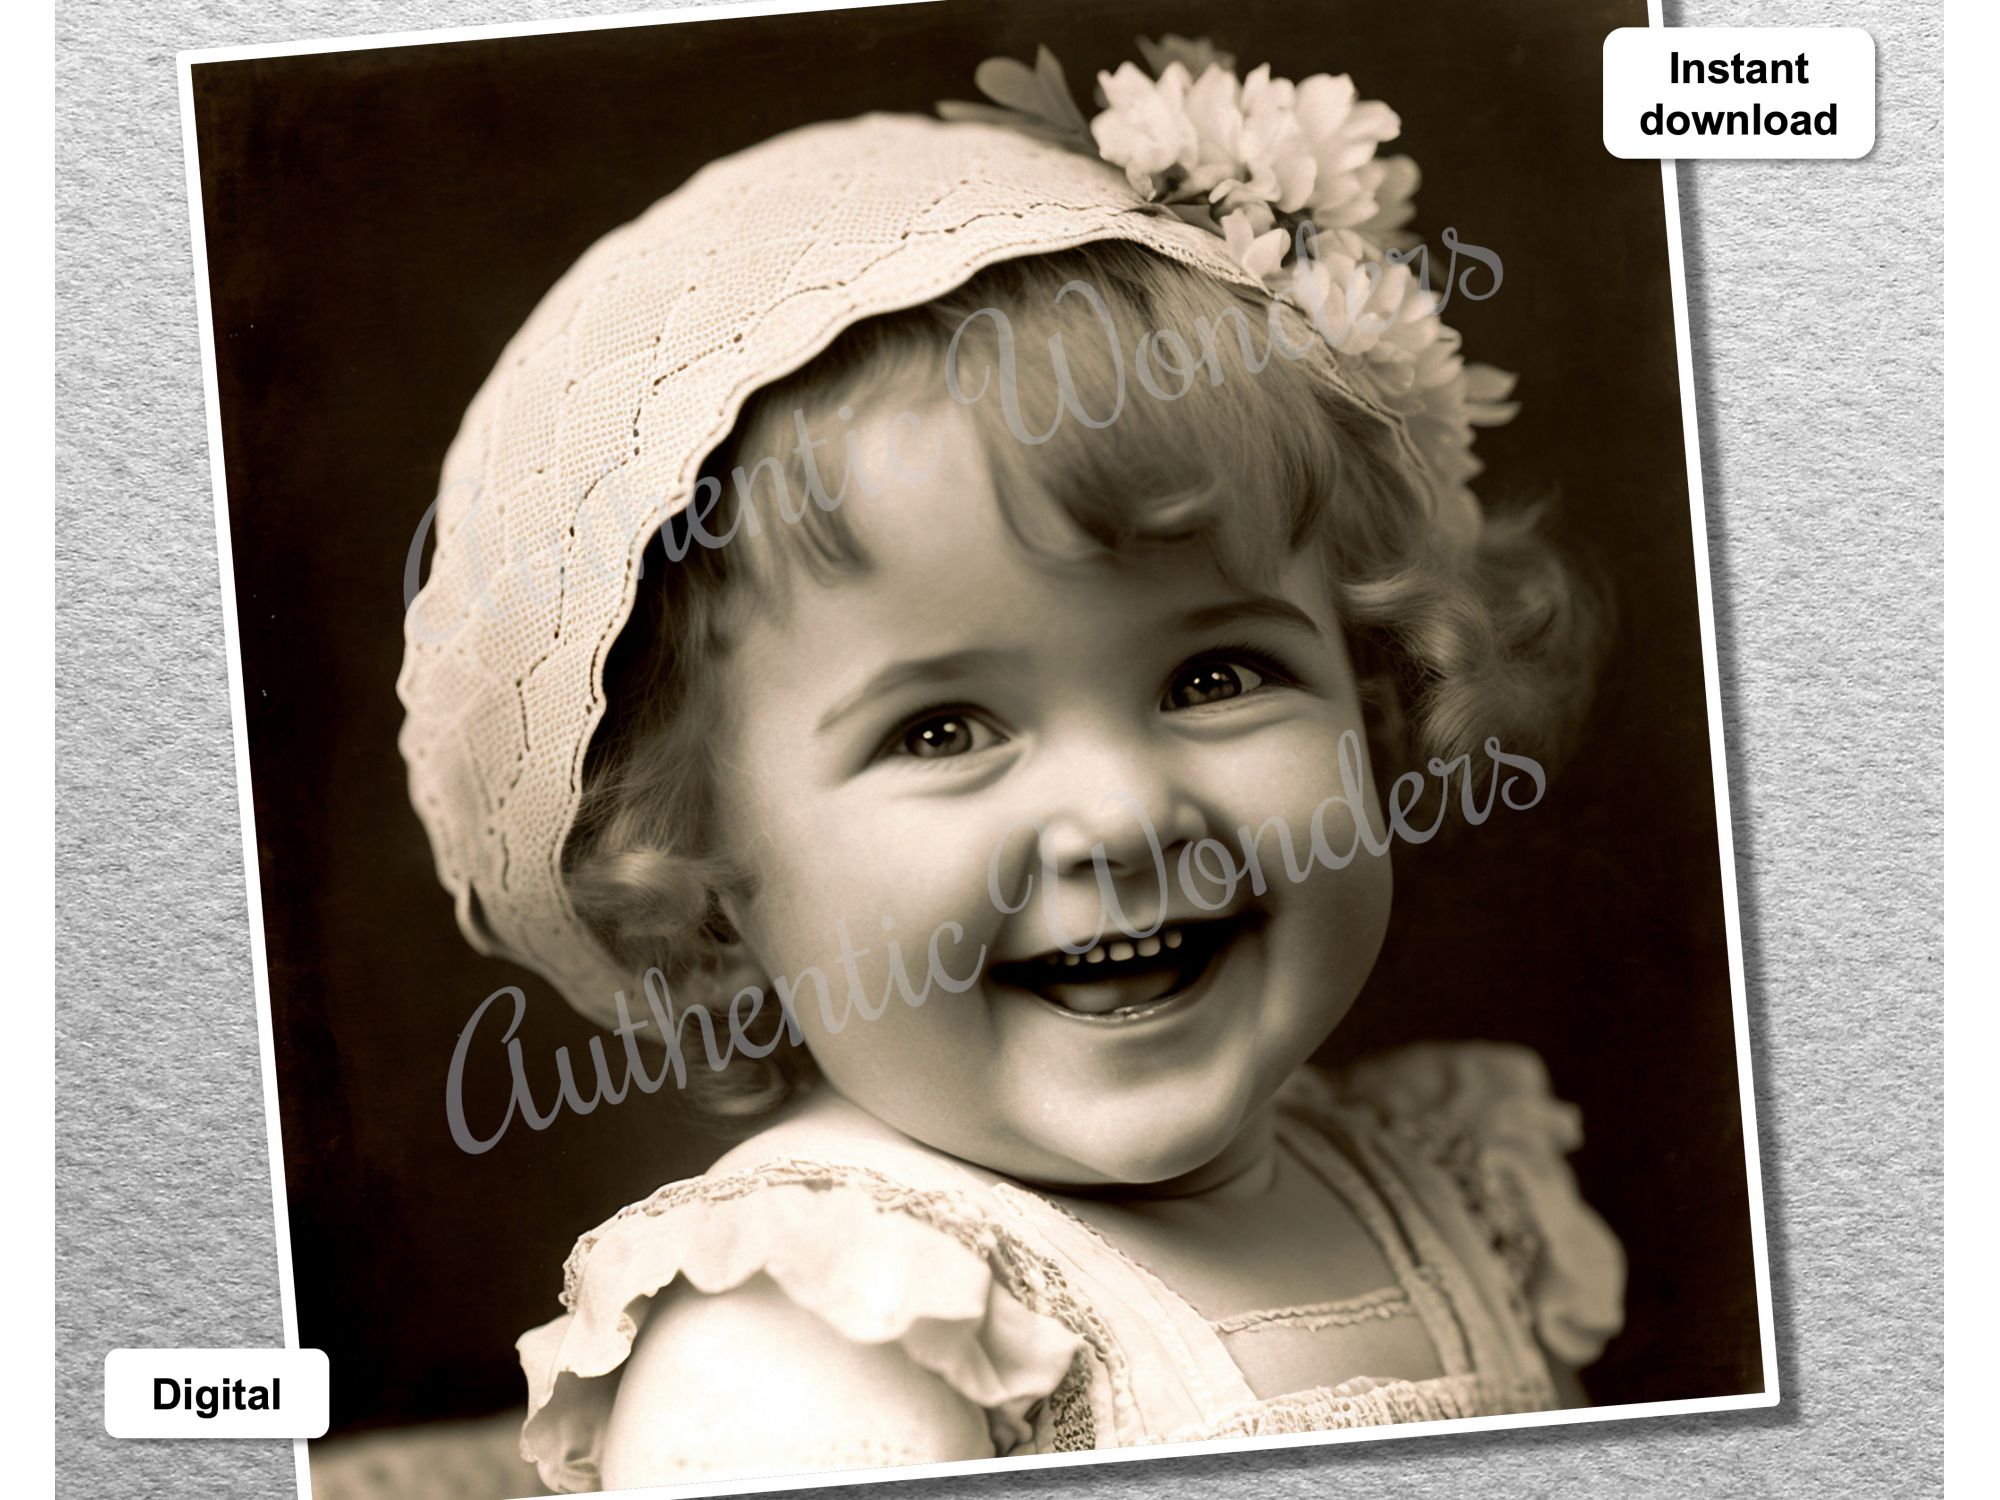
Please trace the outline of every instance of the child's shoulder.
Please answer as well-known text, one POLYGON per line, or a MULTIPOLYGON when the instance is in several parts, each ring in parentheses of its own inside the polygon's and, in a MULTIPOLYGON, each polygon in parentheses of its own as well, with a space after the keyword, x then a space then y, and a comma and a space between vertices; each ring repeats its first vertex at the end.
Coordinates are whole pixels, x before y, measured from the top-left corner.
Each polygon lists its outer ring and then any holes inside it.
MULTIPOLYGON (((1074 1332, 1011 1296, 978 1178, 821 1090, 814 1100, 732 1149, 701 1175, 668 1184, 580 1237, 565 1266, 564 1315, 523 1335, 517 1344, 530 1391, 523 1446, 554 1489, 598 1488, 619 1389, 630 1378, 658 1386, 684 1344, 707 1364, 710 1394, 764 1366, 753 1346, 779 1336, 795 1347, 809 1334, 825 1346, 809 1364, 860 1400, 906 1406, 914 1427, 896 1456, 829 1446, 831 1434, 814 1434, 815 1468, 832 1453, 854 1464, 982 1455, 927 1451, 940 1438, 938 1420, 915 1409, 924 1391, 980 1426, 1001 1453, 1026 1434, 1025 1412, 1064 1378, 1079 1344, 1074 1332)), ((718 1476, 771 1459, 768 1427, 754 1422, 762 1448, 734 1443, 721 1410, 688 1449, 689 1478, 718 1476)), ((845 1410, 835 1393, 822 1393, 821 1412, 845 1410)))
POLYGON ((1622 1325, 1626 1258, 1619 1240, 1585 1200, 1566 1158, 1584 1143, 1579 1108, 1555 1096, 1543 1058, 1525 1046, 1485 1041, 1423 1042, 1363 1057, 1340 1067, 1302 1069, 1284 1086, 1279 1105, 1295 1131, 1354 1138, 1432 1186, 1442 1185, 1499 1262, 1496 1271, 1519 1294, 1544 1350, 1571 1365, 1587 1364, 1622 1325))

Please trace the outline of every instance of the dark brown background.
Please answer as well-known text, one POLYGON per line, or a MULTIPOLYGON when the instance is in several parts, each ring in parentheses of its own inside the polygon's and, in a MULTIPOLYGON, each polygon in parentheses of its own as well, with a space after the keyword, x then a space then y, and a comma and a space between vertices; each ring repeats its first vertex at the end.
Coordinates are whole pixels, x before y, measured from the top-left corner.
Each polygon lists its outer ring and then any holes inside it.
POLYGON ((335 1430, 498 1409, 523 1399, 512 1338, 556 1313, 561 1263, 575 1234, 716 1153, 658 1096, 509 1136, 488 1155, 463 1156, 446 1133, 442 1086, 457 1031, 499 984, 523 983, 532 1006, 520 1036, 543 1081, 555 1046, 580 1054, 592 1030, 534 977, 474 956, 458 936, 406 796, 395 740, 404 558, 461 414, 507 338, 576 255, 715 156, 812 120, 968 97, 979 60, 1051 44, 1082 94, 1095 71, 1136 56, 1135 32, 1201 34, 1288 77, 1343 70, 1404 116, 1403 149, 1425 170, 1416 228, 1435 244, 1445 225, 1504 257, 1501 293, 1450 309, 1474 356, 1522 372, 1523 416, 1481 440, 1488 494, 1555 492, 1563 534, 1611 575, 1622 623, 1585 745, 1530 814, 1497 818, 1448 849, 1399 850, 1397 919, 1382 963, 1328 1058, 1419 1037, 1499 1037, 1538 1048, 1588 1124, 1577 1172, 1631 1254, 1630 1326, 1588 1378, 1600 1402, 1680 1399, 1760 1388, 1755 1295, 1662 196, 1657 165, 1612 159, 1599 142, 1599 49, 1606 30, 1646 21, 1641 4, 1496 7, 1482 1, 1115 6, 1038 1, 993 14, 959 3, 198 65, 193 74, 301 1338, 332 1356, 335 1430))

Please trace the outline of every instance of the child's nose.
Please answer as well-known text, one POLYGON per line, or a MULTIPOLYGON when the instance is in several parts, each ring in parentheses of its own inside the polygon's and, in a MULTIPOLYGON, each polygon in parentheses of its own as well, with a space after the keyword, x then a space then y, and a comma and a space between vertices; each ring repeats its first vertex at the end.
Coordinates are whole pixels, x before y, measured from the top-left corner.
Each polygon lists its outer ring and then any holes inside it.
POLYGON ((1149 875, 1182 844, 1202 838, 1208 823, 1173 764, 1118 754, 1071 758, 1054 776, 1050 811, 1042 820, 1042 856, 1045 867, 1058 874, 1087 873, 1100 858, 1113 875, 1149 875))

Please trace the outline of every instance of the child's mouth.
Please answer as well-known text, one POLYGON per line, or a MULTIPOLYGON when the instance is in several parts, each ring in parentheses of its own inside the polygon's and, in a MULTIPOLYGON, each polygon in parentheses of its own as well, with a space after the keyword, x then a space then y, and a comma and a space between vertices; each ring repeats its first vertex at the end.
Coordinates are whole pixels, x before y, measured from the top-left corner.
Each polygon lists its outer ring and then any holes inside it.
POLYGON ((1024 989, 1062 1010, 1089 1017, 1123 1016, 1151 1009, 1195 986, 1247 924, 1244 914, 1228 918, 1166 925, 1149 937, 1139 939, 1123 936, 1108 940, 1080 955, 1054 950, 1031 959, 991 964, 990 974, 998 982, 1024 989))

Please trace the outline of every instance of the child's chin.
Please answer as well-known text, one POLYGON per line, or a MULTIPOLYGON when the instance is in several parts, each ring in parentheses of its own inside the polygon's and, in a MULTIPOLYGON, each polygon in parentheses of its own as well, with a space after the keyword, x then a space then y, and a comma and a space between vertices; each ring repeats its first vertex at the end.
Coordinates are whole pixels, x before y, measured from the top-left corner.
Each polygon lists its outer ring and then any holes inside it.
POLYGON ((1241 1126, 1241 1120, 1213 1118, 1174 1121, 1155 1119, 1134 1131, 1112 1132, 1085 1143, 1071 1143, 1072 1157, 1094 1183, 1140 1186, 1165 1182, 1195 1173, 1215 1160, 1230 1145, 1241 1126))

